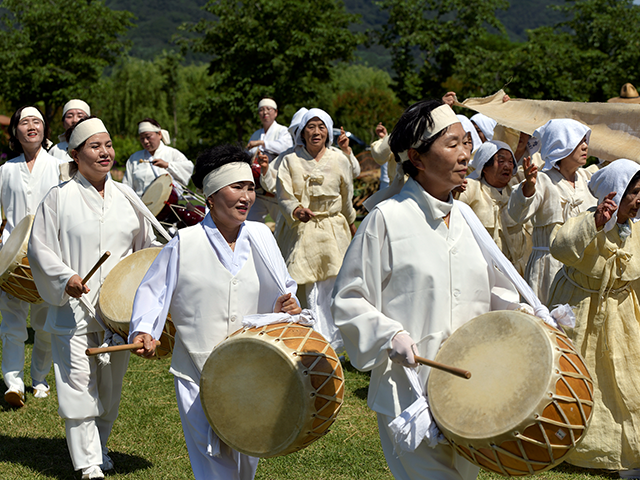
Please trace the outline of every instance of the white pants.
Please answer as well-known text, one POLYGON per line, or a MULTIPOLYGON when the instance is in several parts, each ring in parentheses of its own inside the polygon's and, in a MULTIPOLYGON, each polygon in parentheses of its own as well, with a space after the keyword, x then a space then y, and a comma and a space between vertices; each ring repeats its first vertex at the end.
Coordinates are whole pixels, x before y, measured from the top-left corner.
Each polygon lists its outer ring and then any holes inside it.
POLYGON ((67 443, 74 468, 78 470, 103 463, 103 454, 107 453, 107 442, 113 425, 117 417, 123 380, 128 364, 130 352, 111 353, 111 365, 100 366, 95 356, 89 357, 84 353, 87 348, 99 346, 103 336, 101 332, 82 335, 52 335, 52 350, 57 392, 59 405, 58 413, 65 421, 67 443))
POLYGON ((209 444, 209 433, 210 427, 202 407, 199 392, 199 384, 175 377, 175 387, 178 407, 190 460, 195 480, 253 480, 255 475, 259 459, 237 452, 221 442, 221 457, 210 456, 207 452, 209 444))
POLYGON ((306 302, 306 307, 313 312, 316 320, 313 329, 320 333, 331 345, 334 350, 338 353, 344 352, 344 343, 341 334, 334 321, 330 308, 332 291, 337 277, 331 277, 323 281, 306 284, 299 286, 299 291, 301 295, 303 288, 306 302))
POLYGON ((273 197, 266 197, 262 195, 258 195, 247 216, 247 220, 260 222, 264 223, 268 213, 274 222, 275 222, 279 213, 277 198, 273 197))
POLYGON ((31 364, 31 377, 34 384, 44 383, 45 379, 51 368, 52 359, 51 354, 51 335, 43 330, 46 320, 48 305, 44 303, 35 305, 20 300, 2 291, 0 295, 0 311, 2 318, 0 325, 0 336, 3 348, 2 359, 2 372, 4 381, 8 389, 25 392, 24 379, 25 343, 28 339, 27 324, 27 316, 31 307, 31 325, 35 332, 35 336, 31 364))
POLYGON ((388 425, 394 418, 377 413, 378 423, 381 442, 386 461, 392 474, 396 480, 476 480, 480 469, 456 453, 453 447, 449 445, 438 445, 434 448, 430 447, 423 441, 413 453, 406 452, 399 456, 395 453, 391 433, 388 425))

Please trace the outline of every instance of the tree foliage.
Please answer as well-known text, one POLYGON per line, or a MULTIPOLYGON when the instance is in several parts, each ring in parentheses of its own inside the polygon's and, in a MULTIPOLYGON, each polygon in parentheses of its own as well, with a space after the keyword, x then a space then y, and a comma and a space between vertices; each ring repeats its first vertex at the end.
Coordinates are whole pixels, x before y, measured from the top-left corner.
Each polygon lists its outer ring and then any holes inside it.
POLYGON ((88 87, 99 80, 105 67, 112 65, 123 52, 126 45, 119 38, 131 25, 129 12, 109 10, 101 0, 3 0, 0 21, 0 62, 3 66, 3 73, 0 77, 0 88, 5 99, 11 102, 14 107, 44 101, 46 114, 50 119, 55 106, 64 104, 69 98, 82 95, 88 87))
POLYGON ((341 0, 317 0, 313 2, 294 0, 211 0, 204 9, 215 16, 215 20, 203 20, 186 28, 200 35, 191 45, 195 50, 213 56, 209 69, 212 79, 210 94, 200 102, 196 109, 208 134, 215 140, 245 140, 256 118, 256 106, 261 97, 273 97, 281 107, 285 105, 311 105, 317 97, 318 86, 331 80, 335 61, 350 60, 360 37, 350 32, 348 26, 357 19, 347 13, 341 0))

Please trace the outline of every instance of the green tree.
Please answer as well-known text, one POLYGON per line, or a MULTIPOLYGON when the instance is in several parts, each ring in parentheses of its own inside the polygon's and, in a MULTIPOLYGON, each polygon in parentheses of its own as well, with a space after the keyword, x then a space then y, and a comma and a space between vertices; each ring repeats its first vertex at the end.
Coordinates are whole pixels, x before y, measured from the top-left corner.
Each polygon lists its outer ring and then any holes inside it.
POLYGON ((403 103, 408 104, 425 97, 440 97, 447 86, 447 80, 455 73, 457 59, 460 54, 474 48, 475 43, 486 36, 487 27, 492 27, 506 37, 504 28, 495 15, 497 9, 505 9, 508 5, 507 0, 486 0, 481 2, 462 0, 380 0, 379 5, 390 14, 388 21, 378 33, 378 41, 391 51, 397 93, 403 103))
POLYGON ((0 21, 0 62, 3 66, 3 72, 0 78, 0 87, 3 97, 12 103, 14 107, 44 101, 46 117, 51 118, 56 105, 61 105, 71 97, 82 95, 90 85, 98 81, 104 68, 113 64, 127 46, 119 38, 131 25, 129 12, 109 10, 100 0, 2 0, 2 14, 0 21))
POLYGON ((331 81, 335 61, 349 60, 360 40, 359 36, 350 32, 348 28, 358 17, 347 14, 341 0, 249 0, 241 2, 234 0, 211 0, 204 9, 215 16, 215 20, 203 20, 185 28, 200 35, 191 44, 195 51, 213 56, 209 69, 212 82, 209 94, 194 107, 200 118, 203 130, 213 141, 246 140, 257 119, 256 106, 261 97, 267 96, 275 98, 282 112, 286 105, 299 106, 312 105, 316 98, 318 85, 331 81))

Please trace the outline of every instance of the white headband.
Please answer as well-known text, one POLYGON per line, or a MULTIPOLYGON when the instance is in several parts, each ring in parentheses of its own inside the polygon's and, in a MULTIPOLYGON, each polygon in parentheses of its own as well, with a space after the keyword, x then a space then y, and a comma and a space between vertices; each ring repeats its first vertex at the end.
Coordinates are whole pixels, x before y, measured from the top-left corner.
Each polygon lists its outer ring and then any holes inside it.
POLYGON ((73 130, 68 143, 68 151, 75 149, 92 136, 99 133, 109 133, 101 120, 97 118, 92 118, 78 123, 73 130))
POLYGON ((271 107, 277 110, 277 106, 276 102, 272 99, 268 98, 265 98, 260 101, 258 105, 258 109, 262 108, 263 107, 271 107))
POLYGON ((64 104, 62 116, 63 118, 69 110, 74 109, 78 109, 83 111, 87 116, 91 116, 91 112, 90 108, 88 104, 82 100, 78 99, 73 99, 64 104))
POLYGON ((425 129, 418 141, 412 145, 412 148, 416 148, 420 146, 423 141, 427 140, 449 126, 456 123, 461 123, 459 119, 449 105, 444 104, 431 111, 431 115, 433 122, 433 127, 425 129))
MULTIPOLYGON (((44 120, 42 115, 37 108, 29 106, 30 107, 25 107, 21 112, 20 117, 18 121, 18 123, 25 118, 31 116, 35 117, 39 119, 44 123, 44 120)), ((16 129, 14 126, 13 131, 14 137, 16 134, 16 129)))
POLYGON ((235 183, 249 181, 254 183, 253 173, 249 164, 245 162, 233 162, 222 166, 214 170, 205 176, 203 183, 203 189, 206 199, 224 187, 235 183))
POLYGON ((171 143, 170 135, 168 131, 161 128, 149 122, 141 122, 138 127, 138 134, 149 132, 157 132, 161 133, 162 141, 167 145, 171 143))

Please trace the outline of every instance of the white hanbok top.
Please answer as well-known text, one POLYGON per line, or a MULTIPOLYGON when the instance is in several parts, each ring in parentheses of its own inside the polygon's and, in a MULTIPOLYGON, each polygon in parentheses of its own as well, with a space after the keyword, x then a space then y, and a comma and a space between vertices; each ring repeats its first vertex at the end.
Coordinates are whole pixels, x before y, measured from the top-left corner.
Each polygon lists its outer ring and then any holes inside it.
POLYGON ((288 292, 295 296, 297 285, 289 275, 277 245, 269 228, 260 222, 243 222, 233 251, 208 214, 201 223, 180 231, 161 251, 148 271, 137 291, 133 307, 129 341, 138 333, 148 333, 157 339, 161 336, 167 315, 170 311, 177 330, 171 373, 189 381, 198 382, 202 365, 215 345, 229 334, 242 327, 242 318, 244 314, 271 313, 279 296, 276 292, 264 301, 258 301, 264 294, 263 290, 277 291, 274 277, 278 277, 288 292), (197 250, 181 251, 181 236, 187 234, 192 243, 197 229, 202 229, 208 245, 213 253, 197 250), (191 313, 184 319, 185 300, 174 294, 180 287, 180 281, 192 281, 195 275, 197 286, 185 302, 198 306, 199 315, 191 313), (262 256, 270 258, 273 264, 271 270, 262 260, 262 256), (214 273, 221 266, 229 275, 214 273), (181 273, 180 265, 192 267, 181 273), (213 298, 215 305, 207 309, 207 304, 213 298), (261 247, 254 244, 255 238, 259 239, 261 247), (212 328, 208 336, 203 331, 212 328), (212 265, 206 263, 216 257, 212 265), (197 322, 208 322, 200 327, 197 322), (247 273, 254 278, 246 278, 247 273))
MULTIPOLYGON (((429 195, 415 180, 409 179, 400 193, 380 204, 365 218, 347 251, 335 284, 332 311, 336 324, 340 329, 351 363, 360 370, 372 370, 368 399, 369 406, 376 412, 395 418, 416 399, 402 365, 391 362, 388 355, 392 339, 399 331, 406 331, 416 343, 419 355, 432 360, 443 343, 457 328, 479 315, 492 310, 518 308, 519 296, 512 284, 494 266, 488 255, 475 240, 472 232, 454 201, 442 202, 429 195), (450 211, 449 228, 442 220, 450 211)), ((430 369, 421 366, 418 372, 422 382, 426 382, 430 369)))
POLYGON ((72 161, 72 159, 68 153, 67 149, 68 147, 68 143, 64 134, 58 135, 59 143, 50 148, 48 153, 52 156, 60 160, 68 162, 72 161))
POLYGON ((161 142, 153 156, 146 150, 141 150, 133 154, 127 161, 126 166, 126 171, 122 183, 131 187, 141 197, 147 188, 156 178, 166 173, 170 173, 171 177, 184 185, 188 184, 194 169, 194 164, 183 154, 178 150, 161 142), (168 166, 166 169, 155 166, 150 162, 155 159, 161 159, 168 162, 168 166))
POLYGON ((95 305, 102 284, 107 275, 118 262, 133 252, 150 246, 155 239, 152 226, 135 208, 110 178, 105 182, 104 199, 91 184, 78 172, 71 180, 51 189, 37 209, 29 244, 28 258, 38 291, 43 299, 50 304, 45 330, 58 335, 80 334, 101 331, 102 327, 89 314, 78 299, 69 297, 65 290, 68 280, 76 274, 83 278, 107 250, 112 254, 87 283, 90 292, 84 295, 89 304, 95 305))
POLYGON ((48 154, 42 147, 36 157, 32 170, 30 172, 23 154, 8 161, 0 167, 0 201, 7 223, 2 234, 2 243, 6 243, 13 229, 26 215, 35 214, 37 207, 50 189, 59 184, 60 172, 59 165, 60 161, 48 154))
POLYGON ((251 136, 249 141, 263 140, 264 145, 260 147, 254 147, 249 150, 251 155, 255 155, 259 149, 262 151, 269 157, 269 163, 277 157, 277 156, 293 147, 293 140, 286 126, 281 125, 274 121, 265 134, 264 128, 255 131, 251 136))

